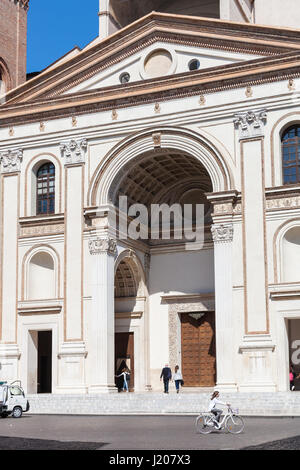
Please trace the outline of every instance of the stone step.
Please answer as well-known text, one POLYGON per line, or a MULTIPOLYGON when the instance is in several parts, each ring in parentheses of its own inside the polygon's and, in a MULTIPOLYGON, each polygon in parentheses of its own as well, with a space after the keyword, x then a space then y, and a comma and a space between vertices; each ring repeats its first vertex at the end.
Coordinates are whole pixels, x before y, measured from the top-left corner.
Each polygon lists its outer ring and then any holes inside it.
MULTIPOLYGON (((128 393, 88 395, 66 395, 50 394, 28 395, 30 406, 30 413, 41 414, 112 414, 196 414, 202 411, 207 411, 210 393, 203 393, 187 392, 178 394, 174 393, 165 394, 156 392, 146 392, 144 393, 128 393)), ((222 393, 221 400, 232 404, 233 408, 238 408, 241 415, 280 415, 284 416, 291 415, 300 416, 300 392, 279 392, 275 393, 222 393)))

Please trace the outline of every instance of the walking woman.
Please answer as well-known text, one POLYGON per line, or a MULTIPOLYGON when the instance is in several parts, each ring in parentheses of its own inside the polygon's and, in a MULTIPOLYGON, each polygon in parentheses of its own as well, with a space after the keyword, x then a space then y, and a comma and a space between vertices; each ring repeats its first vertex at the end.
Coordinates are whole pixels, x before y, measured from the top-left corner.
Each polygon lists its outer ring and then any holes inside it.
POLYGON ((175 372, 173 376, 173 379, 175 383, 176 393, 179 393, 180 387, 180 385, 183 385, 183 378, 178 365, 176 365, 175 368, 175 372))

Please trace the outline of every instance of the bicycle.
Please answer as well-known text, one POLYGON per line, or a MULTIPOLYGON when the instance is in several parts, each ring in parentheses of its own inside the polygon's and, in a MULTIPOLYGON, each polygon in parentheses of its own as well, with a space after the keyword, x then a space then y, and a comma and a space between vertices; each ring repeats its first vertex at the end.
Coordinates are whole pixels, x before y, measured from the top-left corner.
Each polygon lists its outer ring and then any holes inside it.
POLYGON ((208 434, 214 430, 220 430, 226 428, 229 433, 238 434, 242 432, 244 428, 244 421, 242 417, 238 415, 238 410, 234 410, 228 405, 228 410, 221 421, 218 424, 214 414, 210 412, 202 413, 198 416, 197 416, 195 424, 197 432, 204 434, 208 434), (216 425, 219 424, 219 426, 216 425))

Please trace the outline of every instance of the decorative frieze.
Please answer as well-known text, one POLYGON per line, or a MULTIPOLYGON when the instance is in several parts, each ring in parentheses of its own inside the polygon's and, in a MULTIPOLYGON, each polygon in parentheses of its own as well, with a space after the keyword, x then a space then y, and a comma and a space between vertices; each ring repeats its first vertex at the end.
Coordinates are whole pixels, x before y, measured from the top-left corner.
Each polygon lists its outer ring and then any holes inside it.
POLYGON ((293 196, 295 197, 282 198, 270 199, 266 201, 266 209, 269 210, 280 209, 299 208, 300 206, 300 196, 293 196))
POLYGON ((212 237, 214 242, 217 243, 232 242, 233 238, 233 224, 215 224, 211 226, 212 237))
POLYGON ((14 149, 1 152, 0 151, 1 171, 2 173, 6 173, 19 172, 21 168, 21 164, 23 156, 23 149, 18 148, 20 149, 14 149))
POLYGON ((239 131, 239 140, 264 136, 264 127, 266 123, 267 118, 267 114, 265 109, 254 111, 249 111, 242 113, 238 113, 234 115, 234 122, 235 126, 239 131))
POLYGON ((95 238, 97 239, 93 239, 89 240, 89 248, 90 254, 94 255, 102 253, 106 253, 111 255, 115 255, 117 251, 117 244, 115 239, 109 238, 95 238))
POLYGON ((232 214, 233 208, 232 203, 225 203, 221 204, 215 204, 213 207, 213 215, 219 215, 232 214))
POLYGON ((73 164, 84 163, 85 161, 85 156, 87 149, 87 139, 73 139, 67 142, 61 142, 60 147, 62 157, 64 160, 65 165, 69 165, 73 164))
POLYGON ((20 237, 25 237, 38 236, 49 235, 53 234, 64 233, 64 224, 50 224, 48 225, 38 225, 21 227, 20 230, 20 237))

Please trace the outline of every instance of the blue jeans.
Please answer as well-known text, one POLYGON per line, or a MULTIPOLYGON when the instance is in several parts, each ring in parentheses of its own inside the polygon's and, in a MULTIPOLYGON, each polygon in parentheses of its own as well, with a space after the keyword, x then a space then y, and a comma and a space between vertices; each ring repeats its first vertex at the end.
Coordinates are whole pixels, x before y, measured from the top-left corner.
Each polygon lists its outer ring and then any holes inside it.
POLYGON ((124 379, 123 388, 124 391, 125 389, 128 393, 128 384, 126 379, 124 379))
POLYGON ((181 380, 175 380, 175 382, 176 392, 178 390, 179 391, 181 380))

